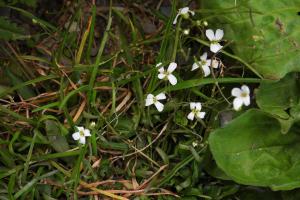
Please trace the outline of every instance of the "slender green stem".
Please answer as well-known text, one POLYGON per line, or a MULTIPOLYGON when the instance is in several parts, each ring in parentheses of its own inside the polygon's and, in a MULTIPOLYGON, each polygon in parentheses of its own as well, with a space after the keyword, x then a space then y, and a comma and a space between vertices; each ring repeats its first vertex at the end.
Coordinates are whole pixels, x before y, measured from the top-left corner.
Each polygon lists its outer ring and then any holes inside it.
POLYGON ((110 1, 110 7, 108 21, 103 37, 103 38, 100 45, 96 59, 95 64, 93 68, 92 73, 90 79, 89 85, 89 89, 87 97, 88 97, 88 102, 92 103, 94 106, 94 102, 91 102, 92 99, 91 99, 93 91, 94 84, 97 74, 99 64, 101 60, 104 48, 108 38, 108 33, 109 33, 112 22, 112 1, 110 1))
POLYGON ((25 163, 23 172, 22 177, 22 181, 24 184, 26 180, 29 167, 29 163, 31 159, 34 146, 37 134, 38 134, 38 130, 36 129, 35 128, 33 132, 34 132, 33 138, 31 142, 29 150, 27 156, 26 161, 25 163))
POLYGON ((182 18, 180 17, 176 27, 175 43, 174 44, 172 56, 171 61, 174 62, 175 62, 176 58, 177 51, 179 39, 180 39, 179 36, 179 34, 181 27, 182 18))

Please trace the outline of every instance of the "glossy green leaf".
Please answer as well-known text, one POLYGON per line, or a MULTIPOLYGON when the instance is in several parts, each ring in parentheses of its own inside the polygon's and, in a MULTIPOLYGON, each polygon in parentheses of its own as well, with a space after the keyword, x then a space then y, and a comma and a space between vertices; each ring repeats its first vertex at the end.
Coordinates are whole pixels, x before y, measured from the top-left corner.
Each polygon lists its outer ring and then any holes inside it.
POLYGON ((53 120, 46 120, 45 122, 45 126, 48 138, 51 145, 57 152, 64 152, 69 150, 69 145, 64 135, 62 134, 63 130, 58 122, 57 122, 53 120))
POLYGON ((224 29, 225 35, 225 39, 230 42, 230 46, 233 50, 235 54, 247 62, 262 75, 266 78, 275 79, 279 79, 285 76, 289 72, 296 71, 300 71, 300 53, 299 48, 300 40, 299 36, 300 26, 300 18, 297 14, 299 11, 300 0, 291 0, 287 1, 277 0, 269 1, 247 0, 231 1, 233 0, 211 0, 207 1, 202 1, 205 8, 214 10, 211 11, 216 14, 214 18, 212 13, 208 12, 207 16, 211 18, 213 24, 219 19, 217 28, 224 29))
MULTIPOLYGON (((288 131, 295 121, 294 116, 290 116, 286 109, 295 107, 298 103, 300 94, 298 91, 299 85, 298 74, 293 73, 287 75, 282 79, 276 82, 264 81, 261 83, 256 94, 256 101, 258 106, 263 110, 275 116, 280 121, 282 133, 287 133, 288 131)), ((297 113, 296 111, 293 115, 297 113)), ((295 109, 292 110, 295 111, 295 109)))
POLYGON ((294 106, 297 105, 299 98, 300 94, 298 90, 299 86, 298 75, 296 74, 289 74, 279 81, 275 82, 263 81, 260 85, 256 94, 256 100, 257 104, 261 109, 284 119, 287 119, 289 116, 285 110, 294 106))
POLYGON ((274 190, 289 190, 300 187, 300 181, 298 177, 300 176, 300 157, 299 153, 300 149, 300 134, 298 129, 292 127, 286 135, 281 134, 280 129, 280 123, 274 118, 260 110, 252 109, 233 120, 229 124, 223 128, 218 129, 211 133, 209 137, 209 145, 214 158, 218 166, 231 178, 235 181, 241 184, 270 187, 274 190))

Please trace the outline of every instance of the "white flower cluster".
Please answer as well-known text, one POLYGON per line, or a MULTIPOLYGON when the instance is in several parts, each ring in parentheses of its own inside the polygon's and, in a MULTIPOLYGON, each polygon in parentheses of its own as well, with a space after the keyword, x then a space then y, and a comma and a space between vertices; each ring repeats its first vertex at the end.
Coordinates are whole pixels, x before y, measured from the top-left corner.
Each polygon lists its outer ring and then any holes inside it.
MULTIPOLYGON (((244 85, 240 88, 233 88, 231 92, 232 96, 234 96, 233 105, 234 110, 240 110, 243 105, 247 106, 250 105, 250 90, 248 86, 244 85)), ((203 71, 205 77, 209 76, 211 73, 210 67, 215 69, 219 67, 222 61, 219 61, 215 58, 209 59, 206 51, 200 57, 200 60, 195 62, 192 66, 191 72, 201 67, 203 71)), ((224 31, 218 28, 215 32, 209 28, 205 33, 210 42, 210 51, 215 54, 221 50, 223 46, 220 43, 224 35, 224 31)), ((162 63, 158 63, 155 68, 158 68, 158 79, 164 80, 168 80, 172 86, 177 84, 177 80, 176 76, 172 74, 177 67, 177 63, 171 62, 166 70, 165 69, 162 63)), ((162 112, 165 106, 159 101, 167 99, 166 95, 163 92, 155 96, 156 95, 148 94, 145 100, 145 106, 149 106, 154 104, 158 111, 162 112)), ((196 118, 197 119, 204 119, 206 112, 201 112, 202 106, 201 102, 190 102, 190 112, 187 116, 188 119, 192 121, 196 118)), ((79 141, 79 143, 84 144, 86 143, 86 137, 91 137, 90 130, 83 127, 75 127, 78 131, 72 134, 73 139, 79 141)), ((195 15, 196 14, 187 7, 183 8, 179 9, 178 13, 174 19, 173 24, 176 24, 179 16, 181 16, 184 18, 188 18, 190 14, 195 15)), ((93 129, 95 126, 95 122, 92 122, 89 127, 93 129)), ((190 31, 186 31, 187 32, 183 34, 188 34, 190 31)), ((196 146, 196 143, 192 145, 196 146)))
MULTIPOLYGON (((200 60, 195 62, 192 66, 191 72, 201 67, 205 78, 211 74, 211 68, 217 68, 221 65, 221 61, 220 61, 214 57, 212 59, 208 59, 208 55, 205 51, 200 58, 200 60)), ((237 110, 241 109, 242 105, 246 106, 250 105, 250 91, 248 86, 243 85, 241 89, 237 88, 232 88, 232 94, 235 98, 233 102, 233 109, 237 110)), ((208 29, 204 32, 206 36, 210 42, 210 51, 215 54, 219 52, 223 47, 220 43, 224 35, 224 31, 222 29, 218 29, 214 32, 212 29, 208 29)), ((159 72, 158 77, 160 79, 167 80, 173 85, 177 85, 177 78, 172 74, 177 67, 177 63, 173 62, 169 64, 167 69, 165 70, 162 63, 158 63, 156 66, 159 72)), ((158 111, 162 112, 165 106, 159 101, 167 99, 165 93, 161 93, 155 96, 152 94, 148 94, 145 100, 145 106, 149 106, 154 104, 158 111)), ((190 105, 191 112, 188 114, 187 118, 190 120, 194 120, 195 117, 199 119, 203 119, 205 115, 205 112, 201 112, 202 106, 200 102, 191 102, 190 105)), ((195 15, 194 11, 191 11, 188 7, 184 7, 179 9, 177 14, 172 24, 176 24, 179 16, 181 16, 186 19, 189 18, 189 15, 195 15)))

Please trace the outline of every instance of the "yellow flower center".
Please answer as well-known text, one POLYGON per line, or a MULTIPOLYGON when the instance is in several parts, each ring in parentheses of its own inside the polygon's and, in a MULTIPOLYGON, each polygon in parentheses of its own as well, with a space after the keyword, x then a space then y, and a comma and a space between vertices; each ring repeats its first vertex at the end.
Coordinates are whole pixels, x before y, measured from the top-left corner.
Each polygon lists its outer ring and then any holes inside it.
POLYGON ((200 110, 194 109, 192 111, 196 116, 197 114, 199 111, 200 110))
POLYGON ((80 130, 82 131, 79 131, 80 136, 83 137, 84 135, 84 131, 80 130))
POLYGON ((242 92, 241 95, 241 97, 247 97, 249 95, 245 92, 242 92))

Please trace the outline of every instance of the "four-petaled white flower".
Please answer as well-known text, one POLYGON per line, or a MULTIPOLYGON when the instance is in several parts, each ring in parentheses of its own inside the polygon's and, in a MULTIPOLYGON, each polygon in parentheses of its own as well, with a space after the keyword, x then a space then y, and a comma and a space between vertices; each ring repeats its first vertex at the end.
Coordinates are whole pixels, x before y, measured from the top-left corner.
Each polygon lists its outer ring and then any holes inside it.
POLYGON ((194 120, 195 115, 197 117, 195 118, 203 119, 205 115, 205 112, 200 112, 202 107, 200 102, 191 102, 190 105, 191 112, 188 114, 187 118, 190 120, 194 120))
POLYGON ((219 43, 223 37, 224 35, 224 31, 220 29, 217 29, 215 33, 214 32, 213 30, 209 29, 207 30, 206 31, 206 35, 208 39, 209 39, 211 43, 210 44, 210 49, 213 53, 217 53, 223 46, 219 44, 219 43))
POLYGON ((200 61, 195 62, 192 66, 192 70, 190 71, 193 71, 198 68, 201 67, 204 73, 204 75, 205 77, 209 75, 211 72, 209 67, 211 63, 211 60, 209 59, 207 59, 207 54, 206 52, 200 57, 200 61))
POLYGON ((194 15, 195 15, 194 11, 192 11, 188 8, 190 7, 182 7, 184 8, 180 8, 178 11, 178 13, 175 18, 173 22, 173 24, 176 24, 177 22, 178 17, 181 16, 186 19, 189 17, 189 14, 194 15))
POLYGON ((76 125, 76 127, 78 131, 72 134, 73 139, 75 140, 79 140, 79 143, 84 144, 85 144, 86 140, 85 136, 86 137, 87 137, 91 136, 90 131, 89 129, 85 129, 84 127, 77 127, 76 125))
POLYGON ((176 85, 177 81, 177 78, 171 73, 176 69, 177 65, 175 62, 171 62, 173 63, 170 63, 167 70, 165 71, 164 67, 162 67, 157 71, 159 71, 158 78, 161 79, 168 79, 169 81, 172 85, 176 85))
POLYGON ((155 96, 152 94, 148 94, 146 99, 145 100, 145 106, 149 106, 153 104, 154 104, 158 111, 160 112, 164 109, 164 105, 158 101, 161 100, 166 99, 166 95, 163 93, 161 93, 155 96))
POLYGON ((250 90, 248 86, 244 85, 240 88, 233 88, 231 92, 232 96, 234 96, 235 97, 233 102, 233 106, 234 110, 239 110, 242 106, 244 104, 246 106, 250 105, 250 90))

